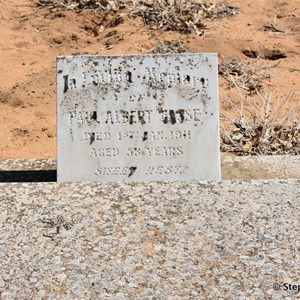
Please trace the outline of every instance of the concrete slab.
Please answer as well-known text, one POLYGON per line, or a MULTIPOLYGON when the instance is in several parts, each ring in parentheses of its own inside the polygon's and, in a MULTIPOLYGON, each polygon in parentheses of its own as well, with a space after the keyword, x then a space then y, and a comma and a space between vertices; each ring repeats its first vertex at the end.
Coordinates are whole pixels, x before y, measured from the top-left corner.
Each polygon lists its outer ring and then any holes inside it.
POLYGON ((0 183, 0 299, 175 299, 295 299, 298 293, 291 287, 300 285, 299 253, 300 241, 299 234, 300 180, 275 180, 271 181, 241 181, 170 183, 40 183, 0 183))
POLYGON ((296 178, 300 178, 300 156, 293 156, 282 155, 278 156, 249 156, 245 157, 227 156, 222 156, 221 161, 222 179, 228 180, 233 179, 281 179, 296 178))
MULTIPOLYGON (((300 156, 263 156, 247 157, 223 156, 221 159, 222 180, 245 179, 283 179, 296 178, 300 179, 300 156)), ((19 182, 42 181, 56 181, 56 159, 31 160, 0 160, 0 182, 10 182, 15 181, 19 182), (22 171, 32 171, 31 173, 21 172, 22 171)))

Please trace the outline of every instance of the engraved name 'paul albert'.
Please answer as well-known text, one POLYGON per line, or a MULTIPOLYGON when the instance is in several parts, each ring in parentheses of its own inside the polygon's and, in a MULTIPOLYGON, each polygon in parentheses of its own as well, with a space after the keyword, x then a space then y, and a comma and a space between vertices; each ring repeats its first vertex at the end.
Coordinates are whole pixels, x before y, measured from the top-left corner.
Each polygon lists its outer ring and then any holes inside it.
POLYGON ((160 121, 165 124, 169 123, 173 124, 177 123, 190 122, 200 122, 202 113, 200 109, 184 109, 170 110, 158 109, 157 111, 149 110, 133 110, 127 111, 123 110, 117 111, 108 111, 103 113, 96 111, 76 111, 76 110, 69 112, 69 125, 89 125, 97 123, 98 124, 149 124, 152 122, 152 118, 153 114, 158 112, 160 115, 160 121))

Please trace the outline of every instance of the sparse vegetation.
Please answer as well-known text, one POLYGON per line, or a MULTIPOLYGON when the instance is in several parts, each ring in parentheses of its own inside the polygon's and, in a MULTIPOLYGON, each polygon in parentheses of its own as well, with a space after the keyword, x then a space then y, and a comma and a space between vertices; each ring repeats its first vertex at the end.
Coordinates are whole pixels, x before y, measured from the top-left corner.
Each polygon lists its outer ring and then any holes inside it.
MULTIPOLYGON (((229 90, 238 93, 239 104, 231 99, 227 91, 222 91, 222 97, 230 108, 230 114, 224 111, 221 112, 221 150, 239 155, 251 155, 300 154, 300 106, 290 105, 297 92, 292 92, 286 98, 273 96, 270 92, 266 91, 266 85, 264 81, 271 79, 266 69, 277 66, 279 62, 267 66, 264 64, 256 65, 262 58, 266 60, 275 60, 286 57, 284 53, 276 50, 260 53, 256 51, 247 49, 242 52, 253 61, 243 62, 236 59, 221 59, 219 67, 219 74, 227 81, 229 90)), ((89 0, 40 0, 36 3, 41 7, 70 10, 91 9, 95 11, 100 10, 105 12, 105 16, 96 24, 96 28, 92 30, 95 36, 99 35, 108 27, 115 27, 122 23, 125 17, 134 18, 140 17, 145 25, 155 29, 160 29, 166 31, 174 31, 185 34, 195 33, 200 36, 204 34, 206 28, 205 19, 215 19, 229 17, 238 13, 238 9, 223 2, 212 4, 206 1, 168 0, 130 0, 124 1, 102 0, 97 1, 89 0), (107 15, 112 16, 107 24, 103 22, 107 15)), ((187 51, 183 40, 178 39, 174 40, 162 40, 145 52, 151 54, 182 53, 187 51)), ((272 23, 269 26, 265 25, 263 29, 269 31, 283 33, 282 29, 272 23)), ((103 36, 107 38, 116 35, 118 31, 114 30, 103 36)), ((111 49, 113 45, 107 44, 106 49, 111 49)))
POLYGON ((219 65, 219 75, 223 76, 226 80, 230 88, 238 87, 248 92, 249 94, 256 93, 262 89, 263 85, 262 80, 271 78, 266 72, 266 67, 254 67, 254 65, 258 60, 249 63, 241 62, 236 59, 222 59, 219 65))
POLYGON ((129 12, 128 15, 133 18, 138 16, 142 18, 145 25, 166 30, 175 31, 183 33, 190 33, 194 32, 198 35, 202 35, 206 26, 202 21, 205 18, 222 18, 231 16, 237 14, 238 8, 224 4, 217 5, 209 4, 205 1, 175 0, 139 0, 117 1, 102 0, 98 1, 90 0, 38 0, 37 5, 41 7, 56 8, 58 7, 70 10, 73 9, 100 9, 105 11, 108 13, 112 11, 116 12, 121 9, 127 8, 129 12))
POLYGON ((189 33, 194 32, 199 35, 203 34, 205 27, 202 21, 203 12, 206 10, 206 6, 203 2, 187 1, 149 0, 145 1, 138 0, 132 2, 130 5, 131 11, 130 16, 140 16, 146 25, 165 30, 177 31, 183 33, 189 33))
POLYGON ((70 10, 75 9, 101 9, 107 11, 116 11, 125 7, 124 1, 99 0, 101 1, 93 0, 38 0, 37 3, 38 6, 43 7, 54 8, 58 7, 70 10))
POLYGON ((292 101, 296 94, 295 90, 286 97, 274 97, 270 91, 266 91, 263 82, 266 79, 270 79, 270 75, 265 71, 269 68, 274 67, 273 63, 268 65, 257 59, 251 63, 245 63, 241 62, 236 59, 226 59, 221 61, 219 68, 219 74, 225 78, 231 91, 234 91, 239 100, 239 104, 231 99, 228 92, 222 90, 222 97, 228 105, 227 107, 234 113, 221 112, 221 151, 243 156, 252 155, 300 154, 300 103, 297 108, 292 106, 292 101), (254 67, 256 62, 260 63, 260 67, 254 67))
MULTIPOLYGON (((273 98, 271 93, 263 93, 258 92, 255 98, 250 99, 242 93, 240 93, 241 99, 239 107, 232 101, 228 95, 223 91, 224 98, 228 101, 234 113, 231 117, 224 112, 221 113, 221 151, 228 152, 241 156, 254 155, 277 155, 281 154, 300 155, 300 105, 297 107, 291 107, 292 100, 296 92, 291 92, 288 97, 283 98, 281 97, 273 98)), ((238 87, 235 88, 239 91, 238 87)))
POLYGON ((186 52, 185 46, 183 42, 184 41, 177 39, 179 40, 169 41, 163 41, 158 43, 147 52, 150 54, 158 54, 177 53, 181 53, 186 52))

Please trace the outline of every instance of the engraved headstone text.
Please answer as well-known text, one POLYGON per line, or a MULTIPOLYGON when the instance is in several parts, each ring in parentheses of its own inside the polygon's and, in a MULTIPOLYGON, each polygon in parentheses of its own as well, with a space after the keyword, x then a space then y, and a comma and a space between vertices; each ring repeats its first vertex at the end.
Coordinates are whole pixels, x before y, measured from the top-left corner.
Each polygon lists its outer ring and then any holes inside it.
POLYGON ((58 57, 57 62, 57 149, 58 181, 103 181, 194 180, 220 180, 219 126, 218 119, 218 103, 217 58, 216 54, 176 54, 169 55, 103 56, 90 56, 58 57))

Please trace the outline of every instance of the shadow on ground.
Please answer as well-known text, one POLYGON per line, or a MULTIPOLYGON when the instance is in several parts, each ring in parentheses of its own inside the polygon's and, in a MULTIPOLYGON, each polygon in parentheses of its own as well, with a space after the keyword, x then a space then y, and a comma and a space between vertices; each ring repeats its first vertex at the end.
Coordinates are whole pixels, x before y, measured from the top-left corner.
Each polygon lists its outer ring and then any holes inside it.
POLYGON ((0 182, 56 182, 57 180, 57 174, 56 170, 14 170, 12 171, 0 171, 0 182))

